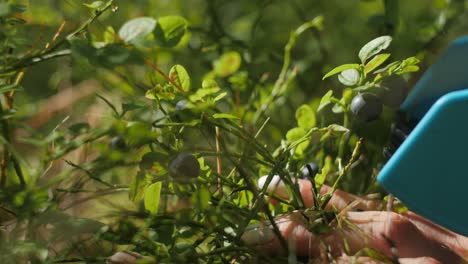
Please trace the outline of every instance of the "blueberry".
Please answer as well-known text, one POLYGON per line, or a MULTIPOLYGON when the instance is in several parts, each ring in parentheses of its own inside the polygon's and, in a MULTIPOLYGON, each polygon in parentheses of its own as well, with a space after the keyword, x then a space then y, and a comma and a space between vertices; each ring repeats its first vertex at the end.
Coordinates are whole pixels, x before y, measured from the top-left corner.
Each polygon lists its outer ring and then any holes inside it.
POLYGON ((198 177, 200 173, 200 166, 195 156, 189 153, 180 153, 172 160, 169 166, 169 171, 171 175, 179 179, 185 180, 198 177))
POLYGON ((384 105, 394 108, 399 108, 401 104, 407 96, 408 90, 408 85, 405 79, 398 75, 392 75, 382 81, 378 90, 380 96, 384 105))
POLYGON ((306 179, 314 179, 315 175, 319 172, 319 168, 318 164, 313 162, 310 162, 308 163, 302 167, 301 172, 301 178, 306 179))
POLYGON ((125 140, 123 137, 119 136, 116 136, 111 139, 110 147, 115 150, 122 150, 126 148, 126 145, 125 140))
POLYGON ((382 101, 376 94, 367 92, 357 94, 353 99, 352 98, 350 109, 353 114, 359 119, 363 121, 371 121, 377 119, 381 113, 383 108, 382 101))
POLYGON ((187 101, 185 100, 181 100, 177 102, 175 108, 176 110, 180 110, 184 109, 187 103, 187 101))

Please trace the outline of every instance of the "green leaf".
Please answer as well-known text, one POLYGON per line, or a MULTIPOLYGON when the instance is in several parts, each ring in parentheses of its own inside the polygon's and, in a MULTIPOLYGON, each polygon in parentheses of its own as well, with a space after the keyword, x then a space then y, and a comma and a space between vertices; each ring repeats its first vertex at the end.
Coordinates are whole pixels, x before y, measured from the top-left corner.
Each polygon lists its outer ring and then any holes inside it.
POLYGON ((358 64, 345 64, 338 66, 333 69, 326 74, 322 79, 323 80, 329 77, 337 74, 340 73, 345 70, 353 69, 357 69, 361 66, 358 64))
POLYGON ((321 111, 324 107, 331 103, 332 96, 334 91, 330 90, 321 98, 321 100, 317 109, 317 112, 321 111))
POLYGON ((378 67, 383 63, 389 58, 391 54, 387 53, 383 53, 385 54, 380 54, 376 56, 365 65, 364 70, 365 74, 367 74, 371 72, 378 67))
POLYGON ((186 92, 190 91, 191 85, 191 81, 190 77, 185 68, 181 65, 175 65, 170 69, 169 76, 175 83, 176 83, 186 92))
POLYGON ((399 74, 411 72, 415 72, 419 71, 419 66, 414 65, 410 65, 405 67, 399 71, 398 72, 399 74))
POLYGON ((140 18, 135 18, 126 22, 120 29, 118 33, 119 37, 126 43, 131 43, 136 40, 143 38, 149 35, 153 31, 156 26, 156 20, 150 17, 138 17, 140 18))
POLYGON ((129 198, 130 200, 135 202, 139 201, 144 198, 143 197, 144 192, 144 188, 146 185, 146 176, 144 172, 143 171, 139 171, 132 179, 131 184, 130 182, 129 198))
POLYGON ((390 44, 392 40, 392 36, 381 36, 369 42, 363 46, 359 52, 359 57, 362 63, 365 63, 368 59, 377 54, 381 51, 387 48, 390 44))
POLYGON ((215 80, 211 79, 207 79, 203 80, 202 84, 202 88, 206 89, 213 88, 218 88, 219 90, 219 86, 218 84, 215 80))
POLYGON ((364 84, 366 85, 359 86, 355 88, 352 89, 355 91, 364 91, 368 90, 373 87, 375 87, 368 84, 364 84))
POLYGON ((400 66, 401 67, 397 68, 396 73, 400 74, 410 72, 415 72, 419 70, 419 67, 416 65, 421 61, 417 58, 415 57, 411 57, 402 61, 400 66))
POLYGON ((149 185, 145 188, 144 195, 144 203, 145 209, 149 211, 150 213, 154 215, 158 213, 160 201, 160 196, 162 184, 162 182, 157 182, 149 185))
POLYGON ((357 84, 359 82, 360 78, 360 73, 358 70, 354 69, 350 69, 342 71, 338 77, 339 81, 343 84, 349 86, 353 86, 357 84))
POLYGON ((157 132, 153 130, 150 123, 148 123, 136 121, 137 122, 129 122, 126 129, 126 139, 129 145, 133 145, 137 146, 151 142, 158 136, 157 132))
POLYGON ((420 60, 418 58, 414 57, 410 57, 408 58, 404 60, 403 60, 402 64, 407 65, 415 65, 419 64, 420 60))
POLYGON ((188 25, 187 21, 183 17, 177 16, 166 16, 158 19, 156 27, 154 32, 156 40, 159 44, 163 46, 170 47, 177 45, 184 35, 185 35, 188 25))
POLYGON ((289 130, 286 134, 286 138, 288 141, 289 142, 294 142, 304 137, 307 132, 304 128, 300 127, 296 127, 289 130))
POLYGON ((8 15, 12 13, 22 13, 27 10, 27 7, 25 5, 19 4, 15 4, 2 2, 1 4, 0 2, 0 17, 3 17, 8 15))
POLYGON ((9 4, 10 6, 10 11, 14 13, 22 13, 26 11, 27 10, 27 6, 22 4, 9 4))
MULTIPOLYGON (((295 127, 297 128, 290 129, 286 134, 286 138, 290 143, 297 141, 301 139, 305 136, 307 132, 304 128, 300 127, 295 127)), ((302 158, 303 154, 305 150, 309 145, 310 141, 304 141, 297 145, 294 150, 294 156, 297 160, 297 158, 302 158)))
POLYGON ((0 93, 5 93, 10 91, 14 91, 23 90, 23 87, 19 86, 20 85, 10 84, 2 84, 4 85, 0 85, 0 93))
POLYGON ((115 39, 116 34, 114 28, 110 26, 109 25, 106 29, 103 34, 104 41, 107 43, 112 43, 116 40, 115 39))
POLYGON ((314 179, 316 184, 317 184, 317 188, 320 188, 324 183, 328 174, 330 173, 333 168, 333 159, 329 156, 328 155, 325 159, 323 167, 320 173, 317 174, 314 179))
POLYGON ((213 115, 213 118, 218 119, 239 119, 238 117, 230 114, 224 113, 217 113, 213 115))
POLYGON ((383 68, 377 69, 379 70, 374 71, 374 74, 378 74, 386 72, 389 74, 391 74, 391 73, 394 69, 398 68, 401 63, 401 61, 395 61, 387 65, 383 68))
POLYGON ((221 93, 214 98, 213 101, 217 102, 218 101, 227 96, 227 92, 223 92, 221 93))
POLYGON ((136 49, 129 49, 120 43, 112 43, 96 50, 94 57, 89 59, 96 64, 111 68, 125 64, 141 64, 143 61, 140 55, 136 49))
POLYGON ((342 104, 338 103, 335 103, 332 108, 332 112, 336 114, 338 114, 344 112, 344 108, 342 104))
POLYGON ((213 95, 220 91, 221 89, 218 84, 213 80, 209 79, 202 81, 202 88, 198 89, 195 94, 190 95, 189 99, 193 102, 202 101, 209 95, 213 95))
POLYGON ((447 8, 447 6, 449 2, 450 1, 444 0, 434 0, 434 7, 439 10, 443 10, 443 9, 447 8))
POLYGON ((314 112, 310 106, 306 105, 301 105, 296 111, 295 116, 298 123, 298 126, 305 129, 309 129, 314 127, 316 123, 315 113, 314 112))
POLYGON ((140 102, 131 102, 127 103, 122 103, 121 107, 122 109, 122 115, 127 112, 132 111, 137 109, 141 109, 146 107, 146 105, 140 102))
POLYGON ((191 198, 193 206, 194 204, 197 209, 203 209, 201 210, 208 208, 211 195, 210 191, 206 187, 202 186, 200 186, 200 188, 193 193, 191 198))
POLYGON ((336 124, 332 124, 327 127, 327 128, 329 131, 342 133, 349 132, 349 129, 343 126, 341 126, 336 124))
POLYGON ((154 100, 156 99, 165 100, 172 100, 174 99, 176 95, 174 91, 174 87, 171 85, 166 85, 156 84, 156 86, 152 89, 146 91, 145 96, 146 98, 154 100))
POLYGON ((2 17, 8 15, 10 12, 10 8, 8 3, 3 2, 1 3, 0 4, 0 17, 2 17))
POLYGON ((68 130, 72 136, 77 136, 86 133, 90 130, 90 127, 88 123, 82 122, 80 123, 76 123, 68 127, 68 130))
POLYGON ((229 51, 231 52, 224 53, 219 59, 215 61, 213 65, 214 67, 214 72, 217 76, 222 77, 226 77, 238 71, 241 65, 241 57, 239 53, 235 51, 229 51))
POLYGON ((95 1, 89 4, 87 3, 83 3, 83 5, 91 9, 98 9, 104 5, 104 2, 102 1, 95 1))

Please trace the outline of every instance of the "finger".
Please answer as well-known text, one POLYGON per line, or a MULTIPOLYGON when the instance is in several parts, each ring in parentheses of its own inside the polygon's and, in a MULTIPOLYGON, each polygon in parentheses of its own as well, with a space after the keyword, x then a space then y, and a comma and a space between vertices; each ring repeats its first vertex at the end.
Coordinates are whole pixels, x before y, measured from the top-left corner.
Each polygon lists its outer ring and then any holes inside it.
POLYGON ((468 237, 459 235, 440 226, 424 218, 419 215, 412 212, 407 212, 403 215, 408 218, 421 232, 442 244, 446 245, 459 255, 468 261, 468 237))
MULTIPOLYGON (((428 238, 406 218, 398 214, 391 212, 369 211, 365 212, 348 212, 341 221, 341 226, 319 236, 308 231, 306 227, 307 223, 302 215, 297 212, 277 220, 277 225, 282 235, 288 243, 289 250, 301 256, 319 256, 321 244, 329 246, 331 255, 339 256, 345 253, 351 256, 363 248, 372 248, 390 257, 412 258, 423 257, 431 257, 446 263, 457 263, 461 259, 450 250, 439 243, 428 238)), ((282 248, 279 240, 268 225, 264 225, 261 229, 262 233, 261 239, 253 240, 259 248, 273 254, 281 253, 282 248)))
POLYGON ((361 257, 345 256, 341 256, 336 259, 336 263, 339 264, 352 264, 357 263, 376 264, 386 264, 386 262, 385 261, 381 261, 368 257, 361 257))
POLYGON ((350 212, 347 217, 348 220, 360 227, 359 223, 371 223, 373 224, 364 226, 365 229, 371 227, 372 230, 362 230, 375 238, 383 238, 387 243, 391 250, 391 255, 401 258, 407 258, 430 257, 445 263, 459 263, 460 257, 445 245, 438 242, 429 237, 419 229, 405 216, 392 212, 368 212, 354 213, 350 212))
MULTIPOLYGON (((327 208, 333 207, 341 211, 353 202, 353 209, 358 210, 375 210, 381 206, 381 202, 376 200, 364 199, 340 190, 336 190, 333 196, 329 202, 327 208)), ((273 194, 283 199, 289 199, 290 197, 288 190, 286 186, 279 176, 275 175, 272 178, 266 189, 268 193, 273 194)), ((314 202, 314 196, 312 190, 312 185, 309 180, 299 179, 298 180, 299 189, 306 207, 312 207, 314 202)), ((258 181, 259 188, 263 188, 266 183, 268 176, 263 176, 258 181)), ((319 194, 324 195, 332 189, 329 186, 323 185, 319 194)))
MULTIPOLYGON (((383 260, 379 260, 369 257, 361 257, 349 256, 345 255, 337 258, 336 261, 337 264, 352 264, 356 263, 377 264, 384 264, 389 262, 383 260)), ((419 258, 400 258, 398 259, 398 263, 403 264, 441 264, 441 262, 433 258, 427 257, 421 257, 419 258)))
POLYGON ((116 253, 108 258, 106 263, 119 264, 135 264, 141 259, 149 258, 149 257, 141 255, 135 252, 129 251, 121 251, 116 253))
MULTIPOLYGON (((300 256, 311 256, 316 257, 320 255, 321 251, 321 245, 326 245, 330 247, 330 253, 334 256, 339 256, 343 253, 353 254, 365 247, 371 247, 387 255, 391 255, 391 247, 384 238, 379 234, 374 234, 374 215, 370 215, 369 212, 349 212, 346 217, 350 219, 350 224, 343 224, 340 228, 336 228, 322 235, 316 235, 307 229, 308 222, 301 213, 297 211, 289 215, 280 218, 276 220, 276 225, 283 237, 287 242, 289 250, 300 256), (357 216, 351 216, 354 214, 365 214, 361 217, 357 216)), ((275 234, 271 225, 263 223, 256 226, 248 230, 241 238, 249 245, 254 245, 261 250, 271 254, 280 254, 285 253, 279 239, 275 234)))
POLYGON ((398 263, 403 264, 439 264, 443 263, 433 258, 427 257, 420 257, 418 258, 402 258, 398 259, 398 263))

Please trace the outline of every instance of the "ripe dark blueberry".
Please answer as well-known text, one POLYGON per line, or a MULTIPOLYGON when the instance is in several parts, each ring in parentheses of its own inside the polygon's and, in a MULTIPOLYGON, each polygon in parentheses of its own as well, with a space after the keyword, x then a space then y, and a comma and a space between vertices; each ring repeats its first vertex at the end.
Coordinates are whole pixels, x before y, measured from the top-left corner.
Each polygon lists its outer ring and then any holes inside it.
POLYGON ((187 101, 185 100, 181 100, 177 102, 175 108, 176 110, 180 110, 184 109, 187 103, 187 101))
POLYGON ((115 150, 121 150, 126 148, 126 144, 124 138, 120 136, 116 136, 111 139, 110 147, 115 150))
POLYGON ((306 179, 314 179, 315 175, 319 172, 319 165, 313 162, 310 162, 308 163, 302 167, 301 172, 301 178, 306 179))
POLYGON ((394 108, 399 108, 401 104, 407 96, 408 90, 408 85, 405 79, 398 75, 392 75, 382 81, 382 82, 378 88, 378 93, 380 96, 384 105, 394 108))
POLYGON ((189 153, 179 153, 171 162, 169 166, 169 171, 171 175, 179 179, 185 180, 198 177, 200 173, 200 166, 198 161, 195 156, 189 153))
POLYGON ((371 121, 377 119, 381 113, 383 108, 381 99, 375 94, 367 92, 357 94, 353 99, 352 98, 350 109, 353 114, 359 119, 363 121, 371 121))

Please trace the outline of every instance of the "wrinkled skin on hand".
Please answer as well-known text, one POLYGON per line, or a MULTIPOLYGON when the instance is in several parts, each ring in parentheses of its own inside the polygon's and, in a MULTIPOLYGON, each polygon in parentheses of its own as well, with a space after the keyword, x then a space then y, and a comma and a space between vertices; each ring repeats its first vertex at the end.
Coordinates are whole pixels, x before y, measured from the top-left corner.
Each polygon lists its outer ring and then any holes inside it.
MULTIPOLYGON (((338 263, 382 263, 378 261, 363 257, 357 258, 350 257, 364 248, 371 248, 400 263, 462 263, 468 259, 468 237, 461 236, 435 224, 420 216, 411 212, 400 214, 388 211, 376 211, 382 207, 379 201, 362 198, 337 190, 331 199, 328 205, 342 211, 340 215, 342 224, 338 227, 317 236, 308 230, 303 214, 296 212, 276 219, 276 223, 282 235, 288 243, 288 248, 300 256, 320 257, 323 252, 323 245, 329 245, 327 251, 335 258, 338 263), (352 210, 347 206, 352 204, 352 210)), ((247 244, 253 245, 270 254, 285 254, 280 241, 267 223, 247 231, 243 238, 247 244)), ((266 189, 281 198, 288 198, 286 188, 276 175, 266 189)), ((299 185, 304 202, 310 208, 313 204, 313 196, 311 190, 311 183, 306 180, 299 180, 299 185)), ((330 188, 324 185, 321 190, 322 195, 327 193, 330 188)), ((265 178, 261 178, 258 183, 261 187, 265 182, 265 178)))

